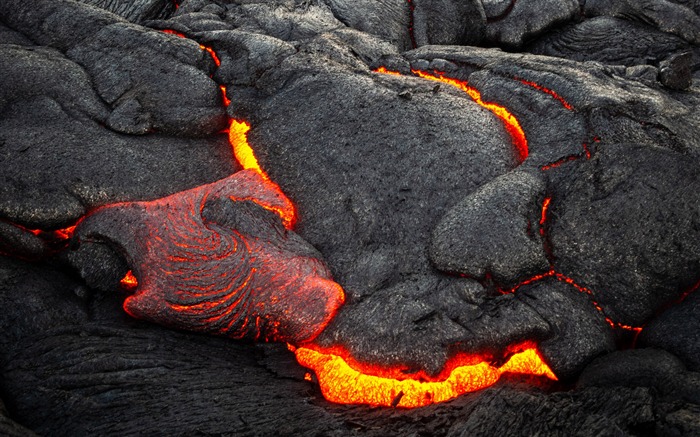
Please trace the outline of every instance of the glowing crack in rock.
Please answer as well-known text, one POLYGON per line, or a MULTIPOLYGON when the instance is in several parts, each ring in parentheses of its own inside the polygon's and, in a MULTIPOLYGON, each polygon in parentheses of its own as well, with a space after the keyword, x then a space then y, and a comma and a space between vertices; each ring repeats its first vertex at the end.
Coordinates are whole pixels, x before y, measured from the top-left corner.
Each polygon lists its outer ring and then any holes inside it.
MULTIPOLYGON (((265 181, 270 189, 275 191, 279 196, 286 197, 278 185, 271 181, 269 177, 261 168, 252 148, 248 142, 247 136, 251 126, 246 122, 235 120, 231 120, 229 131, 229 141, 232 147, 235 158, 244 169, 254 171, 265 181)), ((282 219, 284 224, 287 229, 292 229, 296 219, 296 215, 294 207, 291 202, 287 202, 285 208, 281 209, 274 206, 263 206, 277 213, 282 219)))
MULTIPOLYGON (((518 153, 519 161, 522 162, 528 157, 529 152, 527 139, 523 130, 519 122, 515 116, 503 106, 490 102, 484 102, 479 91, 475 88, 469 86, 467 82, 445 76, 444 72, 435 71, 434 74, 419 70, 412 70, 412 73, 421 78, 428 80, 444 83, 455 87, 463 91, 476 103, 480 106, 490 111, 504 123, 504 127, 510 135, 514 145, 518 153)), ((400 73, 386 69, 385 67, 381 67, 373 71, 378 73, 394 75, 400 75, 400 73)))
POLYGON ((522 345, 514 348, 515 353, 500 367, 496 367, 480 357, 460 354, 450 360, 441 374, 434 378, 422 374, 406 375, 399 369, 385 369, 375 366, 360 364, 351 359, 346 351, 339 349, 324 351, 316 347, 300 347, 294 351, 300 364, 314 371, 317 377, 323 396, 328 400, 335 403, 414 408, 447 401, 465 393, 476 391, 494 385, 504 373, 512 373, 542 376, 553 380, 557 379, 549 367, 545 364, 536 348, 530 345, 522 345))

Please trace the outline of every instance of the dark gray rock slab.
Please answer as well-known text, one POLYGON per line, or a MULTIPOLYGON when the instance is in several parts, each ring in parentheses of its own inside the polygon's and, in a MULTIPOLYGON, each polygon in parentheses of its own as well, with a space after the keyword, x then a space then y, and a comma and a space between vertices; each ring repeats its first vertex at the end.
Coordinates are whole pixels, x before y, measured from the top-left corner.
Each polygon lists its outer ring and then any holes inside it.
POLYGON ((639 338, 639 344, 642 345, 664 349, 680 357, 689 369, 697 372, 700 367, 700 310, 700 295, 694 293, 681 303, 674 305, 646 326, 639 338))
MULTIPOLYGON (((659 349, 644 348, 640 349, 613 352, 598 358, 585 368, 577 382, 578 387, 587 387, 591 386, 600 387, 646 387, 653 388, 667 394, 679 389, 675 381, 685 380, 685 367, 678 357, 659 349)), ((691 386, 696 385, 689 381, 684 381, 691 386)))
POLYGON ((671 53, 678 53, 690 50, 690 44, 678 36, 660 31, 650 26, 640 23, 607 16, 601 16, 586 20, 582 22, 548 34, 527 47, 527 51, 537 54, 560 57, 580 61, 596 61, 609 64, 617 64, 629 66, 650 64, 657 65, 671 53))
MULTIPOLYGON (((343 6, 339 2, 335 3, 331 2, 275 1, 256 1, 254 2, 246 2, 240 5, 231 5, 227 7, 225 16, 226 22, 232 24, 238 30, 266 35, 287 41, 299 41, 311 38, 319 34, 331 31, 346 26, 333 13, 331 8, 337 4, 337 11, 346 11, 350 14, 349 8, 355 3, 350 2, 343 6)), ((368 25, 370 21, 368 16, 368 21, 364 23, 357 21, 357 25, 368 25)), ((377 13, 383 10, 379 4, 376 9, 377 13)))
POLYGON ((0 20, 10 27, 23 32, 36 43, 56 48, 85 68, 94 84, 98 94, 117 114, 107 123, 111 128, 129 133, 145 133, 154 130, 164 133, 191 136, 211 135, 225 128, 226 122, 218 85, 208 77, 215 66, 209 54, 193 41, 151 30, 128 22, 109 12, 80 3, 69 1, 59 3, 44 0, 31 3, 9 1, 0 5, 0 20))
POLYGON ((577 0, 513 0, 509 2, 495 2, 491 1, 485 3, 496 3, 500 6, 505 6, 502 12, 494 16, 499 7, 485 6, 488 23, 486 27, 486 36, 487 40, 499 46, 513 49, 518 48, 530 40, 555 27, 573 19, 579 13, 579 5, 577 0))
POLYGON ((469 195, 444 215, 433 231, 430 252, 431 259, 435 266, 442 271, 459 273, 475 278, 484 279, 488 274, 503 288, 512 288, 522 279, 546 272, 549 266, 540 229, 541 211, 546 189, 544 179, 537 173, 511 172, 484 185, 469 195))
POLYGON ((140 0, 136 1, 132 0, 77 0, 83 3, 106 10, 122 17, 132 22, 138 23, 171 14, 175 9, 174 2, 167 0, 140 0))
POLYGON ((592 359, 616 348, 613 334, 603 314, 595 309, 593 304, 587 296, 567 283, 552 278, 519 288, 516 292, 517 298, 533 309, 548 325, 546 338, 539 343, 538 349, 560 380, 565 381, 575 378, 592 359))
POLYGON ((418 47, 429 44, 442 45, 477 45, 485 38, 486 20, 486 15, 481 1, 477 0, 462 1, 448 0, 429 1, 423 0, 413 0, 413 37, 418 47))
POLYGON ((692 84, 693 53, 690 50, 682 53, 677 53, 672 55, 660 62, 659 67, 659 78, 660 82, 669 88, 679 90, 683 90, 689 88, 692 84))
POLYGON ((665 0, 644 0, 640 1, 622 0, 590 0, 585 3, 583 10, 586 16, 612 16, 634 20, 651 25, 664 32, 674 34, 693 44, 700 44, 700 17, 697 12, 685 5, 665 0))
POLYGON ((626 144, 607 144, 599 146, 595 157, 581 164, 581 171, 555 190, 550 208, 552 217, 550 232, 555 264, 558 270, 574 278, 583 286, 591 290, 594 298, 614 321, 639 327, 652 316, 656 310, 678 298, 682 292, 696 282, 699 269, 700 251, 697 236, 699 230, 697 208, 700 203, 700 182, 696 170, 697 160, 682 153, 665 149, 626 144))
POLYGON ((223 135, 206 139, 191 139, 157 135, 128 136, 116 133, 103 125, 115 116, 93 91, 90 78, 79 65, 67 59, 56 50, 5 45, 1 49, 3 79, 0 127, 0 163, 2 183, 0 187, 0 217, 30 228, 55 229, 71 225, 89 210, 99 205, 122 200, 153 198, 223 178, 237 170, 227 139, 223 135))
POLYGON ((493 432, 507 434, 516 430, 519 435, 580 435, 584 436, 605 435, 625 435, 639 429, 653 427, 654 411, 651 404, 652 397, 648 390, 640 388, 611 391, 603 389, 592 388, 578 392, 573 398, 569 393, 563 393, 544 398, 539 395, 520 393, 504 398, 494 393, 486 394, 490 401, 482 403, 470 409, 465 421, 452 425, 448 435, 455 436, 487 435, 493 432))
POLYGON ((363 32, 377 36, 395 45, 401 51, 413 48, 411 36, 411 9, 409 3, 403 0, 324 0, 338 20, 347 26, 363 32))

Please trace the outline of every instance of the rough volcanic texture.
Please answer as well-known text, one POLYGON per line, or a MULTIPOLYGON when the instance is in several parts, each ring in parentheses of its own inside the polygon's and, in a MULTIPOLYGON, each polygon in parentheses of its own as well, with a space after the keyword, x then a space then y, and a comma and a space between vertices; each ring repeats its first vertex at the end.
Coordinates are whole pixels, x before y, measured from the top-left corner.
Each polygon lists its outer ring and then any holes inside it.
POLYGON ((140 0, 136 1, 126 0, 77 0, 83 3, 91 5, 107 10, 120 16, 130 21, 139 23, 148 20, 170 14, 175 10, 175 4, 167 0, 140 0))
POLYGON ((476 45, 482 41, 486 24, 486 15, 480 0, 461 1, 457 0, 441 0, 437 1, 413 0, 412 5, 414 9, 413 14, 413 37, 417 46, 432 44, 440 45, 445 44, 476 45))
MULTIPOLYGON (((449 272, 460 272, 471 277, 483 279, 489 273, 498 283, 506 283, 516 278, 535 276, 548 268, 548 262, 541 233, 535 224, 541 219, 541 205, 545 198, 545 182, 536 174, 521 172, 511 172, 484 185, 465 198, 444 216, 434 229, 430 251, 432 261, 437 268, 449 272)), ((511 288, 518 283, 510 283, 511 288)))
POLYGON ((501 6, 507 6, 502 12, 496 7, 485 7, 488 22, 486 29, 486 37, 492 42, 510 48, 517 48, 537 36, 559 24, 572 20, 577 14, 579 10, 578 0, 511 0, 509 1, 484 1, 484 3, 497 3, 501 6))
POLYGON ((640 336, 639 343, 648 346, 662 348, 670 351, 683 359, 689 369, 696 371, 700 370, 700 313, 698 309, 700 302, 698 295, 689 296, 685 301, 670 308, 650 323, 640 336))
MULTIPOLYGON (((260 339, 298 343, 315 338, 334 315, 344 299, 342 289, 331 280, 329 270, 317 259, 319 254, 295 234, 284 229, 280 217, 268 210, 292 210, 293 206, 267 181, 251 170, 245 170, 220 181, 154 201, 121 203, 100 208, 85 218, 77 227, 74 247, 83 242, 102 242, 114 245, 125 257, 138 281, 136 291, 124 302, 124 309, 132 316, 176 328, 222 335, 238 339, 260 339)), ((77 263, 90 263, 89 259, 80 258, 77 263)))
POLYGON ((613 65, 623 65, 630 66, 651 64, 656 66, 671 54, 691 51, 691 44, 677 36, 654 29, 645 24, 612 17, 603 16, 590 19, 570 26, 539 39, 526 49, 530 52, 543 55, 561 57, 581 61, 596 61, 613 65))
MULTIPOLYGON (((0 410, 0 433, 11 435, 49 434, 406 435, 581 434, 697 435, 700 431, 700 394, 697 285, 700 273, 700 110, 700 3, 691 1, 452 0, 274 1, 134 1, 8 0, 0 4, 0 342, 0 395, 8 411, 0 410), (344 346, 357 361, 437 375, 455 352, 477 353, 496 364, 505 361, 510 345, 532 341, 561 382, 507 377, 495 387, 444 404, 411 411, 334 406, 323 400, 313 375, 305 375, 284 345, 259 345, 174 331, 128 317, 122 308, 170 327, 221 332, 215 315, 184 320, 164 309, 170 304, 211 309, 222 303, 217 289, 203 302, 183 288, 205 284, 250 285, 236 276, 240 251, 204 244, 191 251, 197 229, 214 241, 249 242, 248 259, 261 283, 251 302, 274 290, 317 290, 305 282, 309 271, 342 285, 348 300, 314 342, 321 347, 344 346), (263 169, 294 203, 299 220, 291 233, 270 210, 287 202, 267 192, 229 198, 247 185, 224 134, 230 116, 251 124, 248 139, 263 169), (118 284, 130 269, 140 281, 132 297, 118 284), (516 144, 515 119, 528 143, 516 144), (211 186, 226 187, 215 196, 200 197, 211 186), (169 259, 187 268, 170 270, 169 259)), ((290 336, 261 335, 298 341, 315 336, 323 323, 293 325, 330 314, 320 298, 339 290, 321 286, 319 295, 291 302, 286 295, 248 313, 290 317, 290 336), (309 318, 290 316, 288 309, 310 312, 309 318)), ((260 325, 247 331, 239 325, 233 336, 255 339, 260 325)))

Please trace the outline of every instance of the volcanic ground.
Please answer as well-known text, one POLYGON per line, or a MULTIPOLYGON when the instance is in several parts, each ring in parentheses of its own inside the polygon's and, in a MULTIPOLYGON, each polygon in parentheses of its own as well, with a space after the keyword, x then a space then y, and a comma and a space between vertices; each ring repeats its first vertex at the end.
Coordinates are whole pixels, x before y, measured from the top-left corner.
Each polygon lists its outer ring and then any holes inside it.
POLYGON ((0 435, 150 435, 700 435, 700 248, 700 0, 1 0, 0 17, 0 435))

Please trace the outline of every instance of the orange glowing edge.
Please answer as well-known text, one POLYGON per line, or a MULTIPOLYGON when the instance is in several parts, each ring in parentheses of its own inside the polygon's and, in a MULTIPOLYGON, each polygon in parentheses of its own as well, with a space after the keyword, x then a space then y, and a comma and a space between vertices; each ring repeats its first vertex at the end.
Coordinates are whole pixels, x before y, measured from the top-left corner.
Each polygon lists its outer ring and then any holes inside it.
POLYGON ((412 408, 425 406, 450 400, 463 394, 483 389, 496 383, 504 373, 510 373, 543 376, 556 381, 557 377, 543 360, 537 348, 527 343, 504 364, 498 368, 478 357, 461 354, 449 360, 444 372, 435 379, 427 378, 423 375, 400 375, 400 370, 379 369, 374 366, 363 366, 348 357, 347 352, 337 349, 330 351, 322 351, 314 346, 293 348, 298 362, 315 373, 322 393, 328 401, 341 404, 361 404, 377 406, 412 408))
MULTIPOLYGON (((495 103, 483 101, 479 90, 468 85, 466 81, 459 80, 445 76, 443 72, 438 71, 434 71, 434 74, 426 72, 420 70, 412 69, 412 73, 417 76, 424 79, 445 83, 455 87, 466 93, 472 100, 480 106, 490 111, 503 122, 505 128, 511 137, 518 154, 519 161, 522 162, 529 156, 529 145, 525 133, 516 117, 504 107, 495 103)), ((374 70, 374 72, 384 74, 401 76, 401 73, 389 70, 382 66, 374 70)))
MULTIPOLYGON (((252 148, 248 142, 247 134, 250 129, 250 124, 244 121, 239 121, 232 118, 228 134, 229 136, 229 141, 232 147, 235 159, 245 169, 249 169, 255 171, 266 181, 273 185, 282 197, 286 199, 286 196, 277 184, 275 184, 261 168, 258 163, 257 159, 252 148)), ((287 201, 289 207, 283 208, 279 208, 263 204, 261 206, 279 215, 287 229, 292 229, 296 220, 296 213, 292 203, 287 201)))

